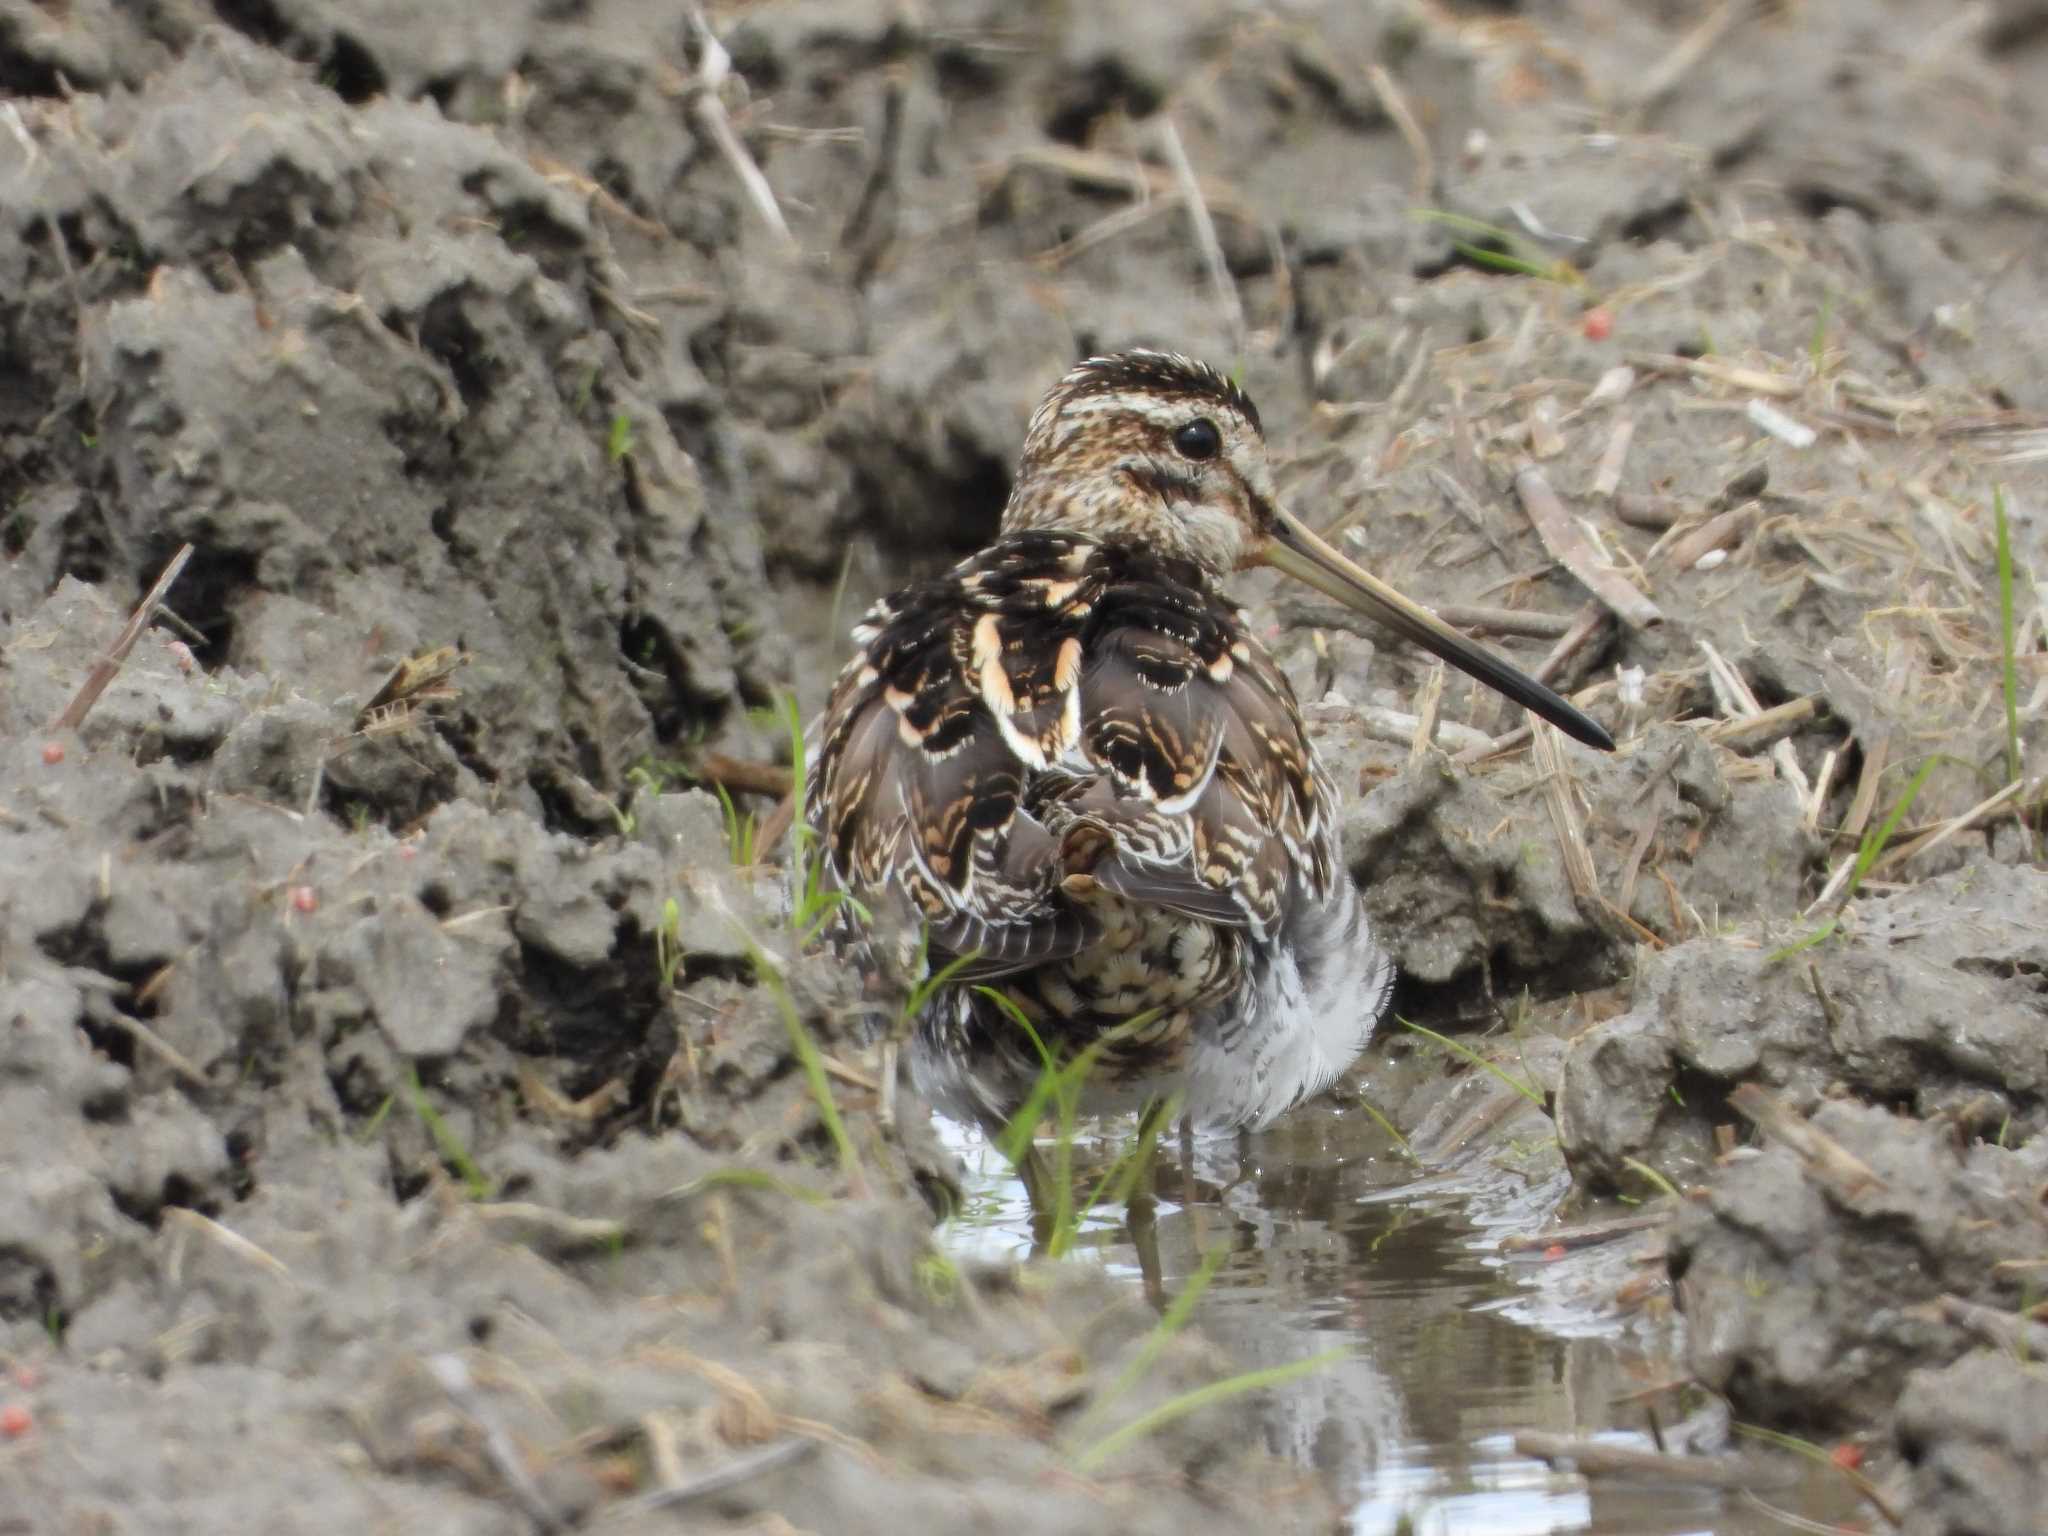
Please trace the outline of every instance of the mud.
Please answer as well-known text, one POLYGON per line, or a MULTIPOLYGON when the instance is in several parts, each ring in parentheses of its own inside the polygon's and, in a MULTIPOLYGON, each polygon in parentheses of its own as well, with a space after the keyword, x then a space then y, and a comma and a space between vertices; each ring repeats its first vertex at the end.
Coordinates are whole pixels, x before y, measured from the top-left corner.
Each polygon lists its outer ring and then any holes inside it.
MULTIPOLYGON (((1659 624, 1599 619, 1551 672, 1625 738, 1613 760, 1567 747, 1555 772, 1510 740, 1508 712, 1452 678, 1440 713, 1478 734, 1419 753, 1383 720, 1426 690, 1420 659, 1258 579, 1244 583, 1346 789, 1346 851, 1404 968, 1403 1012, 1508 1031, 1489 1048, 1545 1097, 1572 1178, 1537 1168, 1573 1220, 1677 1184, 1665 1269, 1688 1367, 1743 1420, 1858 1445, 1910 1531, 2025 1531, 2046 1502, 2041 1369, 2018 1328, 2048 1254, 2042 605, 2042 106, 2048 31, 2033 4, 1076 7, 781 0, 711 11, 712 48, 677 9, 635 5, 0 4, 0 1411, 0 1530, 670 1525, 679 1517, 773 1529, 1329 1527, 1326 1492, 1212 1406, 1077 1472, 1075 1426, 1125 1421, 1246 1363, 1194 1327, 1123 1389, 1153 1313, 1092 1268, 957 1266, 931 1240, 958 1173, 911 1098, 884 1124, 853 975, 791 941, 781 879, 735 858, 702 755, 786 756, 780 696, 814 710, 861 602, 987 537, 1031 403, 1078 353, 1163 343, 1236 367, 1261 406, 1291 500, 1390 580, 1436 603, 1548 614, 1545 633, 1493 642, 1536 667, 1589 595, 1532 527, 1516 478, 1534 464, 1603 560, 1656 599, 1659 624), (182 543, 194 557, 79 730, 53 728, 140 596, 182 543), (1992 487, 2003 486, 2016 573, 2012 728, 2005 707, 1992 487), (765 175, 790 239, 748 199, 711 123, 708 89, 765 175), (1770 708, 1812 698, 1776 735, 1744 732, 1702 641, 1770 708), (446 646, 465 659, 423 692, 378 698, 394 668, 446 646), (1202 261, 1165 122, 1172 123, 1222 260, 1202 261), (792 1018, 824 1055, 846 1152, 800 1064, 792 1018), (1888 820, 1877 863, 1814 898, 1888 820), (1750 1129, 1743 1086, 1770 1092, 1775 1133, 1750 1129)), ((1545 1138, 1458 1059, 1392 1027, 1355 1083, 1441 1160, 1545 1138)), ((1576 1260, 1536 1283, 1543 1327, 1604 1318, 1620 1279, 1576 1260)))

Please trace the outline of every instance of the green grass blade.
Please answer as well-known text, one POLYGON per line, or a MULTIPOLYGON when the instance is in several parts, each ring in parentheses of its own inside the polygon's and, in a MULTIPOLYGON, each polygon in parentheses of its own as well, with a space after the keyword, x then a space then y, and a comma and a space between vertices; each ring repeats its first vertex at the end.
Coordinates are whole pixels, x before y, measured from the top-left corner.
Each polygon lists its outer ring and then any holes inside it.
POLYGON ((1078 1440, 1151 1369, 1170 1342, 1182 1330, 1230 1252, 1220 1244, 1205 1255, 1199 1269, 1185 1281, 1181 1289, 1148 1334, 1133 1359, 1076 1424, 1071 1437, 1078 1440))
POLYGON ((2014 571, 2005 498, 2002 485, 1994 490, 1993 505, 1995 525, 2003 671, 2003 699, 2005 712, 2008 783, 2019 780, 2023 771, 2018 716, 2018 676, 2015 650, 2014 571))
POLYGON ((1184 1416, 1243 1395, 1277 1386, 1324 1368, 1353 1354, 1349 1347, 1342 1347, 1282 1365, 1254 1370, 1180 1394, 1097 1441, 1075 1459, 1075 1469, 1085 1474, 1126 1446, 1184 1416))
POLYGON ((1840 924, 1834 919, 1829 919, 1807 934, 1791 943, 1769 953, 1766 958, 1766 965, 1774 965, 1816 946, 1832 935, 1840 924))
POLYGON ((1411 211, 1411 217, 1421 222, 1437 224, 1466 234, 1478 236, 1507 245, 1515 245, 1517 238, 1513 231, 1477 218, 1442 209, 1430 208, 1419 208, 1411 211))
POLYGON ((1843 904, 1853 897, 1862 880, 1878 860, 1933 771, 1944 760, 1939 754, 1929 757, 1916 772, 1899 800, 1890 811, 1878 829, 1865 837, 1845 890, 1843 904))
POLYGON ((926 972, 911 990, 901 1010, 900 1017, 905 1024, 917 1018, 936 995, 962 972, 980 958, 979 951, 972 951, 956 957, 935 972, 928 971, 929 933, 927 928, 920 940, 915 970, 926 972))
POLYGON ((821 1206, 830 1203, 827 1196, 762 1170, 747 1168, 725 1168, 711 1171, 665 1191, 664 1199, 680 1201, 687 1200, 702 1192, 721 1187, 759 1190, 787 1197, 808 1205, 821 1206))
POLYGON ((1141 1118, 1136 1143, 1131 1151, 1117 1162, 1105 1176, 1088 1202, 1089 1209, 1101 1200, 1120 1205, 1128 1203, 1152 1167, 1162 1131, 1181 1117, 1184 1096, 1177 1091, 1162 1104, 1157 1104, 1141 1118))
POLYGON ((483 1173, 453 1129, 428 1100, 415 1065, 407 1068, 406 1086, 412 1107, 433 1141, 442 1159, 460 1175, 472 1199, 480 1201, 489 1199, 494 1190, 493 1182, 483 1173))
POLYGON ((1559 280, 1556 268, 1504 252, 1462 241, 1453 241, 1453 249, 1474 265, 1511 274, 1543 280, 1559 280))
POLYGON ((1651 1184, 1662 1194, 1676 1200, 1681 1198, 1680 1191, 1669 1178, 1653 1167, 1633 1157, 1625 1157, 1622 1163, 1651 1184))
POLYGON ((1394 1143, 1401 1156, 1412 1161, 1415 1157, 1407 1139, 1387 1116, 1361 1092, 1353 1100, 1394 1143))
POLYGON ((996 987, 981 984, 974 991, 989 1000, 1026 1034, 1040 1058, 1041 1071, 1025 1101, 996 1139, 997 1149, 1013 1166, 1021 1162, 1035 1136, 1037 1128, 1060 1087, 1061 1073, 1051 1050, 1016 1001, 996 987))
POLYGON ((834 1146, 841 1172, 855 1190, 865 1188, 851 1138, 839 1113, 820 1054, 780 974, 764 951, 750 943, 750 948, 760 983, 771 990, 782 1015, 790 1041, 828 1136, 834 1146))
POLYGON ((1432 1040, 1474 1065, 1493 1075, 1503 1083, 1547 1113, 1548 1109, 1542 1094, 1532 1085, 1514 1076, 1498 1065, 1462 1042, 1396 1015, 1397 1022, 1411 1031, 1432 1040))

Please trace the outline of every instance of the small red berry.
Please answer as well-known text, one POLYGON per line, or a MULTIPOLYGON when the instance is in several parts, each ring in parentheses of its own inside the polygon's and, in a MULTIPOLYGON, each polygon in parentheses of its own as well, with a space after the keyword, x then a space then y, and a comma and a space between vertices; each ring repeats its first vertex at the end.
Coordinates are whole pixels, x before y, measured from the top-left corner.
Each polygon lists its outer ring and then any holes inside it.
POLYGON ((32 1427, 32 1416, 27 1408, 17 1403, 10 1403, 0 1408, 0 1437, 15 1439, 27 1434, 32 1427))
POLYGON ((1586 311, 1582 318, 1582 331, 1587 340, 1597 342, 1606 341, 1612 335, 1614 327, 1614 317, 1611 311, 1603 306, 1597 306, 1586 311))
POLYGON ((1545 1261, 1552 1262, 1563 1259, 1567 1254, 1568 1250, 1564 1244, 1553 1244, 1545 1249, 1542 1256, 1545 1261))
POLYGON ((65 755, 65 747, 61 742, 51 741, 45 743, 42 749, 42 759, 45 765, 53 766, 63 762, 65 755))
POLYGON ((298 885, 290 888, 289 899, 293 909, 302 914, 310 914, 318 910, 319 898, 313 887, 305 885, 298 885))

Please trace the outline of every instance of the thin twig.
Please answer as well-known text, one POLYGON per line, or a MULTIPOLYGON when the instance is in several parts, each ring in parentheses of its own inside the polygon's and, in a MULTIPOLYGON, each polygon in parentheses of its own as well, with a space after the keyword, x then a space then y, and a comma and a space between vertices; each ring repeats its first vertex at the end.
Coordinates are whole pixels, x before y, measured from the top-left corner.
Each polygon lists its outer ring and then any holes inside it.
POLYGON ((1242 304, 1230 273, 1200 184, 1170 113, 1160 113, 1157 137, 1187 207, 1200 254, 1225 318, 1227 333, 1234 348, 1242 348, 1247 324, 1242 304))
POLYGON ((165 1221, 210 1239, 227 1252, 268 1272, 277 1278, 288 1281, 292 1279, 291 1271, 281 1260, 249 1239, 199 1212, 185 1207, 166 1206, 162 1214, 165 1221))
POLYGON ((109 1010, 106 1016, 108 1021, 127 1032, 134 1040, 164 1061, 176 1074, 194 1087, 207 1088, 211 1086, 205 1074, 187 1057, 140 1020, 116 1010, 109 1010))
POLYGON ((443 1353, 428 1357, 423 1364, 455 1406, 482 1431, 487 1456, 523 1510, 544 1533, 563 1530, 566 1524, 531 1476, 510 1433, 477 1388, 467 1363, 457 1354, 443 1353))
POLYGON ((1628 582, 1612 564, 1592 548, 1539 468, 1532 463, 1523 465, 1514 478, 1516 493, 1549 553, 1625 622, 1636 628, 1654 627, 1664 621, 1658 605, 1628 582))
POLYGON ((1682 570, 1690 569, 1709 553, 1736 545, 1761 514, 1761 502, 1750 501, 1715 516, 1694 528, 1673 538, 1667 545, 1660 540, 1662 559, 1672 567, 1682 570))
POLYGON ((1571 1250, 1600 1245, 1633 1234, 1666 1227, 1672 1219, 1667 1209, 1651 1213, 1628 1216, 1542 1232, 1510 1235, 1498 1242, 1499 1251, 1506 1253, 1541 1252, 1554 1248, 1571 1250))
POLYGON ((1414 194, 1419 204, 1432 201, 1436 182, 1436 172, 1432 150, 1418 120, 1397 83, 1382 65, 1375 63, 1367 68, 1368 80, 1380 104, 1408 147, 1415 162, 1414 194))
POLYGON ((1940 845, 1958 833, 1980 824, 2007 801, 2026 788, 2037 788, 2044 781, 2037 779, 2032 781, 2014 780, 1969 809, 1947 820, 1906 844, 1888 851, 1871 866, 1867 874, 1874 875, 1884 872, 1940 845))
POLYGON ((194 545, 187 543, 180 547, 134 612, 114 644, 101 658, 51 728, 56 731, 76 729, 117 674, 136 641, 147 627, 157 607, 193 555, 194 545))
POLYGON ((1804 392, 1804 384, 1796 379, 1730 363, 1715 357, 1690 358, 1671 354, 1628 354, 1627 363, 1639 369, 1660 374, 1688 376, 1724 385, 1738 390, 1781 398, 1792 398, 1804 392))
POLYGON ((625 1222, 613 1218, 581 1217, 527 1201, 470 1202, 467 1209, 488 1227, 502 1229, 501 1235, 509 1240, 539 1247, 533 1239, 544 1236, 551 1252, 609 1248, 623 1242, 629 1234, 625 1222))
POLYGON ((1871 1168, 1757 1083, 1744 1083, 1731 1092, 1728 1102, 1732 1109, 1796 1153, 1810 1168, 1836 1186, 1844 1196, 1853 1197, 1871 1189, 1883 1187, 1883 1182, 1871 1168))
POLYGON ((1815 717, 1819 709, 1818 697, 1810 695, 1792 699, 1759 713, 1721 721, 1707 728, 1704 734, 1708 740, 1736 751, 1753 751, 1781 740, 1815 717))
POLYGON ((1788 1486, 1799 1479, 1789 1463, 1777 1467, 1729 1458, 1664 1453, 1590 1439, 1540 1431, 1525 1431, 1516 1433, 1514 1443, 1517 1453, 1547 1462, 1571 1461, 1584 1476, 1619 1475, 1635 1480, 1729 1489, 1788 1486))
POLYGON ((1725 0, 1678 42, 1664 58, 1644 76, 1634 94, 1631 110, 1640 118, 1649 116, 1690 72, 1712 51, 1737 23, 1754 13, 1754 0, 1725 0))
MULTIPOLYGON (((1431 606, 1442 620, 1469 634, 1524 637, 1553 640, 1570 632, 1577 615, 1483 605, 1444 604, 1431 606)), ((1276 616, 1283 628, 1338 629, 1372 638, 1384 632, 1372 621, 1355 616, 1352 611, 1331 605, 1293 602, 1276 605, 1276 616)))
MULTIPOLYGON (((1740 674, 1709 641, 1702 639, 1697 643, 1708 664, 1710 682, 1725 714, 1743 720, 1753 719, 1763 712, 1753 692, 1740 674)), ((1772 747, 1772 761, 1803 804, 1811 795, 1810 784, 1789 741, 1780 738, 1772 747)))
POLYGON ((1572 796, 1572 780, 1559 745, 1561 734, 1547 723, 1539 723, 1532 734, 1532 757, 1544 783, 1546 803, 1561 852, 1566 878, 1576 898, 1589 913, 1600 910, 1604 905, 1599 896, 1597 875, 1572 796))
POLYGON ((1591 487, 1591 495, 1603 499, 1612 498, 1616 493, 1634 434, 1635 422, 1632 415, 1620 414, 1615 418, 1591 487))
MULTIPOLYGON (((1369 739, 1412 748, 1420 723, 1417 716, 1388 707, 1373 705, 1357 705, 1330 699, 1304 706, 1303 714, 1310 720, 1339 720, 1358 724, 1369 739)), ((1461 762, 1467 752, 1484 752, 1493 746, 1493 737, 1460 722, 1438 719, 1431 739, 1445 751, 1455 753, 1461 762)))
POLYGON ((1825 810, 1827 800, 1832 790, 1835 774, 1845 755, 1845 749, 1831 748, 1823 756, 1815 777, 1812 792, 1802 813, 1802 824, 1809 833, 1817 833, 1821 816, 1825 810))
POLYGON ((1426 757, 1432 745, 1446 680, 1446 667, 1440 662, 1431 668, 1418 695, 1415 726, 1411 741, 1409 763, 1412 768, 1426 757))
POLYGON ((715 752, 703 752, 694 764, 695 775, 705 783, 722 787, 732 794, 746 793, 778 799, 791 793, 793 786, 792 770, 777 764, 754 762, 715 752))
POLYGON ((701 59, 689 101, 689 112, 712 139, 737 176, 750 202, 785 247, 793 251, 799 246, 786 221, 768 181, 738 135, 717 91, 731 69, 731 56, 713 34, 700 9, 692 5, 689 14, 690 25, 700 41, 701 59))
POLYGON ((704 1499, 814 1453, 820 1443, 814 1439, 792 1436, 754 1451, 733 1458, 724 1465, 693 1480, 657 1490, 612 1507, 606 1519, 626 1519, 704 1499))

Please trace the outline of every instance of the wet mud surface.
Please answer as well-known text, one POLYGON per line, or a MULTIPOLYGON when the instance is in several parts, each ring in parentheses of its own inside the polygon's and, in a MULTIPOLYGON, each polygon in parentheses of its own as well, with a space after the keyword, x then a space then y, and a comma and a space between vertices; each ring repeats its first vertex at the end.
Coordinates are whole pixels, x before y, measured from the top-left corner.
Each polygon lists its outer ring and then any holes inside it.
MULTIPOLYGON (((789 756, 780 700, 814 711, 864 602, 987 538, 1031 404, 1079 353, 1165 344, 1234 368, 1260 404, 1290 502, 1376 572, 1482 631, 1616 728, 1614 758, 1518 737, 1505 707, 1295 590, 1243 583, 1345 790, 1345 851, 1405 973, 1399 1011, 1481 1053, 1541 1101, 1393 1023, 1342 1093, 1248 1151, 1303 1273, 1369 1297, 1377 1250, 1358 1213, 1397 1185, 1515 1255, 1509 1314, 1531 1340, 1616 1329, 1720 1417, 1688 1450, 1726 1452, 1731 1420, 1832 1448, 1878 1495, 1849 1519, 1931 1535, 2038 1530, 2048 1464, 2048 990, 2043 610, 2048 17, 2033 3, 1019 6, 783 0, 686 13, 640 4, 0 4, 0 1530, 1092 1529, 1379 1528, 1313 1444, 1374 1444, 1385 1376, 1434 1424, 1485 1374, 1350 1362, 1286 1433, 1248 1434, 1248 1400, 1221 1400, 1089 1453, 1181 1394, 1314 1346, 1247 1322, 1280 1282, 1246 1260, 1164 1348, 1143 1289, 1112 1266, 979 1260, 934 1232, 966 1175, 912 1097, 883 1117, 857 975, 797 942, 780 873, 748 860, 706 778, 789 756), (166 602, 76 727, 56 725, 173 554, 193 546, 166 602), (1361 1098, 1410 1139, 1400 1180, 1357 1171, 1382 1154, 1361 1098), (2009 520, 2011 620, 2002 614, 1996 489, 2009 520)), ((1166 1158, 1160 1198, 1223 1211, 1244 1173, 1166 1158)), ((1169 1284, 1205 1262, 1168 1219, 1169 1284)))

